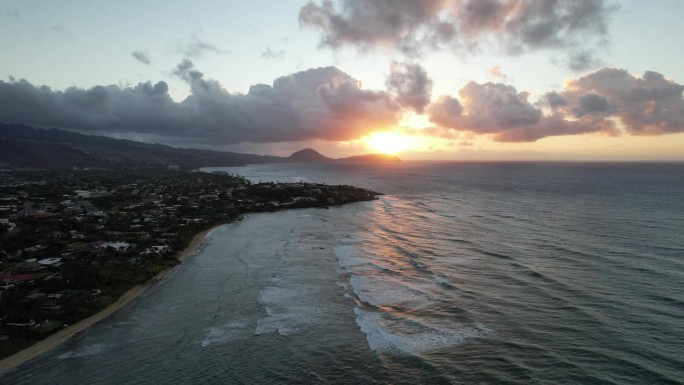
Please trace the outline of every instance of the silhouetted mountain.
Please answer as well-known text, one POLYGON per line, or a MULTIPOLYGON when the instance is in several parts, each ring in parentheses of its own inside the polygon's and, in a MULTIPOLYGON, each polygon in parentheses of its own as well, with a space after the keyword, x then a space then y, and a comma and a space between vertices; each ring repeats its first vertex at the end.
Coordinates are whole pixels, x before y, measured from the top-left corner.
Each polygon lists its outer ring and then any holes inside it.
POLYGON ((37 129, 25 125, 0 123, 0 163, 8 163, 13 165, 55 169, 78 167, 126 168, 134 166, 160 167, 168 165, 178 165, 185 168, 193 168, 205 166, 238 166, 248 164, 274 162, 284 162, 284 158, 278 157, 207 150, 174 148, 166 145, 144 143, 76 133, 57 129, 37 129))
POLYGON ((354 162, 380 163, 397 162, 403 162, 400 158, 395 155, 381 154, 369 154, 365 155, 353 156, 349 157, 336 159, 337 162, 345 162, 349 163, 354 162))
POLYGON ((0 163, 5 163, 21 167, 30 167, 48 169, 62 169, 76 167, 104 168, 110 166, 109 162, 103 160, 60 143, 41 143, 30 141, 23 141, 0 139, 0 163))
POLYGON ((289 156, 287 159, 294 162, 329 162, 334 160, 334 159, 326 157, 315 150, 308 148, 296 152, 289 156))
POLYGON ((300 162, 319 163, 317 162, 342 162, 351 163, 355 162, 360 163, 364 162, 373 163, 382 162, 380 163, 391 162, 401 162, 401 159, 395 155, 377 154, 373 154, 361 155, 336 159, 327 157, 312 149, 308 148, 296 152, 287 158, 289 161, 300 162))
POLYGON ((4 163, 21 167, 32 167, 48 169, 86 168, 107 168, 111 169, 135 167, 165 167, 169 165, 177 165, 184 168, 240 166, 246 164, 292 162, 397 162, 402 160, 394 156, 375 154, 338 159, 329 158, 310 148, 295 152, 289 158, 197 149, 182 149, 159 144, 149 144, 128 140, 116 139, 100 136, 88 135, 57 129, 38 129, 25 125, 0 123, 0 164, 4 163))

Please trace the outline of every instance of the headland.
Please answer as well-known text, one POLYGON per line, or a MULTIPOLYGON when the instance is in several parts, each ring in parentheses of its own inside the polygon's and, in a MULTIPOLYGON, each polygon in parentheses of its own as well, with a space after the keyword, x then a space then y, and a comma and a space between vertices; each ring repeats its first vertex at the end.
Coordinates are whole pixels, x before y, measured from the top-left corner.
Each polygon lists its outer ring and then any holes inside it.
POLYGON ((0 350, 4 358, 0 362, 0 373, 50 350, 109 316, 139 296, 195 250, 211 229, 239 218, 243 213, 336 205, 374 199, 379 193, 355 187, 305 183, 252 183, 244 178, 223 173, 209 173, 147 169, 122 171, 98 170, 6 172, 0 188, 0 237, 4 249, 0 250, 3 318, 0 322, 0 350))

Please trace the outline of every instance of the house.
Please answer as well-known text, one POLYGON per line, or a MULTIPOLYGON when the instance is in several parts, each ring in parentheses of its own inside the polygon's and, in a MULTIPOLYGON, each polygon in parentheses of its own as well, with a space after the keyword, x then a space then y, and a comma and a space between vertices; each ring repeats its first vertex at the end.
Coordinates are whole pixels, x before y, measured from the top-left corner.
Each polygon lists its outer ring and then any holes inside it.
POLYGON ((46 293, 39 292, 35 292, 23 297, 26 299, 31 300, 35 300, 42 299, 47 297, 46 293))
POLYGON ((100 240, 92 243, 91 246, 97 249, 105 249, 110 248, 115 250, 116 251, 124 251, 128 249, 132 245, 129 243, 120 241, 110 242, 100 240))
POLYGON ((88 294, 85 300, 87 301, 85 302, 92 302, 96 301, 101 297, 102 291, 98 289, 92 289, 88 294))
POLYGON ((171 252, 171 247, 168 245, 153 245, 155 246, 150 246, 147 250, 148 252, 161 253, 166 253, 171 252))
POLYGON ((38 261, 39 264, 44 266, 51 267, 58 267, 62 265, 61 258, 52 257, 54 258, 46 258, 38 261))

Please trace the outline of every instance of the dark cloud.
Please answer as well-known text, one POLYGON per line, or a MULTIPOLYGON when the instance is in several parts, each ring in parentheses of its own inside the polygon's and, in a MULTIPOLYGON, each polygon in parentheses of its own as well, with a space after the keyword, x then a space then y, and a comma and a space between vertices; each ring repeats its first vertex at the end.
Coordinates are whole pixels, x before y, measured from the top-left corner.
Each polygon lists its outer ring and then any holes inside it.
POLYGON ((512 142, 534 141, 549 136, 600 133, 619 136, 621 129, 632 135, 655 135, 684 132, 684 86, 667 79, 661 74, 650 71, 638 78, 621 69, 605 68, 576 79, 567 80, 565 90, 546 93, 536 106, 529 103, 527 94, 507 85, 490 83, 480 84, 471 81, 459 91, 459 98, 444 95, 428 107, 428 115, 431 121, 443 129, 447 128, 479 134, 489 134, 495 141, 512 142), (546 108, 548 114, 544 114, 542 108, 546 108))
POLYGON ((414 63, 405 63, 393 62, 391 65, 390 73, 386 80, 386 85, 389 92, 395 95, 397 102, 403 106, 413 109, 416 113, 423 113, 424 109, 430 102, 433 82, 428 76, 427 72, 419 65, 414 63))
POLYGON ((273 50, 269 47, 268 46, 264 52, 262 52, 261 57, 267 59, 283 59, 285 55, 285 51, 283 50, 275 51, 273 50))
POLYGON ((272 85, 259 84, 252 86, 247 94, 230 94, 216 80, 208 79, 188 60, 184 60, 172 72, 189 84, 192 93, 181 102, 172 101, 165 82, 139 84, 134 87, 98 86, 87 89, 73 87, 60 92, 45 86, 36 86, 24 80, 6 82, 0 81, 0 121, 24 123, 42 127, 54 127, 113 136, 164 138, 165 143, 193 142, 198 144, 213 145, 247 142, 274 142, 308 140, 351 140, 376 129, 393 126, 398 120, 399 106, 384 92, 363 90, 356 79, 334 67, 311 69, 276 79, 272 85))
MULTIPOLYGON (((504 37, 504 42, 507 49, 513 52, 539 48, 561 48, 587 46, 586 37, 606 37, 609 16, 613 10, 605 1, 597 0, 552 0, 546 1, 520 0, 518 1, 497 1, 505 9, 505 13, 498 12, 497 17, 503 17, 504 22, 493 29, 504 37)), ((478 33, 489 33, 492 28, 479 28, 478 33)), ((470 0, 469 3, 479 2, 482 0, 470 0)))
POLYGON ((134 51, 131 55, 133 58, 142 63, 148 65, 151 63, 149 56, 147 53, 140 51, 134 51))
POLYGON ((462 127, 462 116, 463 108, 458 99, 447 95, 443 95, 435 103, 431 104, 427 112, 431 122, 432 122, 442 127, 447 127, 461 129, 462 127))
POLYGON ((556 92, 549 92, 544 95, 540 104, 547 106, 554 111, 560 107, 562 107, 568 104, 568 101, 556 92))
POLYGON ((176 76, 184 80, 192 86, 196 81, 203 79, 203 73, 195 69, 194 68, 194 64, 190 59, 185 59, 180 63, 176 67, 172 72, 176 76))
POLYGON ((555 114, 550 116, 546 116, 534 125, 519 127, 513 130, 502 131, 494 134, 492 137, 495 141, 504 142, 532 142, 550 136, 573 135, 592 133, 600 133, 614 136, 620 134, 612 121, 599 118, 587 118, 576 120, 569 120, 563 115, 555 114))
POLYGON ((602 62, 596 58, 594 53, 590 51, 586 50, 581 50, 579 51, 569 53, 566 63, 567 67, 575 71, 583 71, 592 68, 598 67, 602 62))
POLYGON ((320 42, 321 46, 336 49, 348 45, 354 45, 362 49, 369 49, 378 45, 395 47, 407 53, 413 53, 429 40, 451 40, 456 32, 452 25, 440 22, 437 16, 443 6, 444 0, 376 0, 372 1, 356 0, 343 0, 339 12, 331 1, 323 0, 320 5, 310 1, 300 9, 299 18, 300 25, 319 29, 323 34, 320 42))
POLYGON ((65 90, 54 90, 45 86, 36 86, 25 80, 0 81, 0 121, 30 124, 41 127, 55 127, 112 136, 150 138, 168 143, 218 146, 223 144, 283 142, 318 140, 334 141, 356 139, 370 132, 394 128, 408 111, 424 111, 434 126, 411 133, 455 140, 465 134, 469 143, 474 135, 486 135, 500 142, 528 142, 551 136, 593 133, 608 134, 656 135, 684 132, 684 86, 650 70, 638 78, 621 69, 606 68, 566 81, 564 89, 544 94, 536 104, 530 103, 528 94, 506 84, 469 82, 455 95, 446 95, 429 104, 431 81, 421 66, 409 63, 394 63, 387 79, 387 91, 365 90, 357 79, 334 67, 310 69, 275 79, 272 84, 254 84, 246 95, 231 93, 197 69, 192 61, 184 59, 171 72, 189 85, 190 95, 182 101, 174 101, 165 82, 145 82, 132 87, 98 86, 87 89, 72 87, 65 90))
POLYGON ((579 97, 577 105, 573 110, 574 117, 580 118, 587 115, 607 115, 613 110, 607 99, 595 93, 587 93, 579 97))
POLYGON ((146 131, 149 124, 172 123, 177 114, 174 103, 167 94, 168 86, 163 81, 153 85, 149 83, 141 83, 135 87, 122 89, 117 86, 97 86, 86 90, 72 87, 62 91, 55 91, 45 86, 36 87, 25 80, 21 80, 8 83, 0 81, 0 120, 7 122, 14 122, 32 124, 36 126, 70 128, 86 131, 106 132, 121 129, 121 123, 126 122, 125 132, 146 131))
POLYGON ((565 107, 567 111, 595 116, 604 116, 609 115, 620 120, 628 133, 636 135, 653 135, 671 133, 684 132, 684 101, 682 97, 684 86, 666 78, 660 73, 648 71, 640 78, 634 76, 622 69, 604 68, 571 81, 567 82, 567 90, 561 93, 562 97, 574 102, 565 107))
POLYGON ((338 8, 329 0, 318 2, 310 1, 300 9, 299 18, 301 26, 314 28, 321 32, 320 46, 336 49, 346 46, 353 46, 364 51, 380 46, 398 49, 407 54, 416 55, 427 49, 439 49, 447 47, 458 50, 479 48, 491 44, 498 46, 506 53, 515 54, 540 49, 560 49, 569 55, 567 63, 572 69, 583 69, 595 62, 591 49, 607 42, 608 21, 615 7, 609 6, 606 0, 462 0, 458 1, 442 0, 341 0, 338 8))
POLYGON ((465 1, 457 5, 456 15, 461 20, 460 29, 467 35, 476 35, 488 30, 495 30, 499 28, 509 12, 509 5, 504 2, 496 0, 479 0, 477 1, 465 1))

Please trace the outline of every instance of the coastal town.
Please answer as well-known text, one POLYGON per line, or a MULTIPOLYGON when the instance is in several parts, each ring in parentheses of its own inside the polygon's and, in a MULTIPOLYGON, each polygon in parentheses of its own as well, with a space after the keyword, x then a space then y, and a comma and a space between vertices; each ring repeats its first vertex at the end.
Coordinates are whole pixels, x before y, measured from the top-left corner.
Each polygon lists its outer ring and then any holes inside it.
POLYGON ((351 186, 334 186, 311 183, 252 183, 244 178, 219 172, 212 173, 182 170, 172 166, 167 169, 142 168, 116 172, 100 169, 87 169, 66 171, 18 170, 0 172, 0 321, 0 358, 8 356, 46 337, 104 309, 131 288, 150 281, 162 272, 179 263, 178 256, 198 233, 217 225, 239 219, 243 213, 314 207, 326 208, 330 206, 375 199, 379 193, 351 186))

